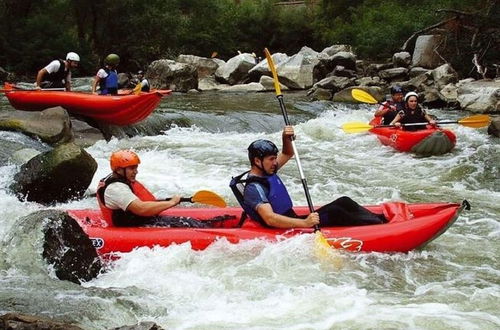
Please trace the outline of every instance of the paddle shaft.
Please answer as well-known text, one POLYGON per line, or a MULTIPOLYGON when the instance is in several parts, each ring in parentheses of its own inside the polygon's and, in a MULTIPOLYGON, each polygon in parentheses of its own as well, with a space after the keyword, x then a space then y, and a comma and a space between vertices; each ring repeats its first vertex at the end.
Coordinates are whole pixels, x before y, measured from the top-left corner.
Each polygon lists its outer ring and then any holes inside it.
MULTIPOLYGON (((180 202, 186 202, 195 203, 192 201, 192 197, 181 197, 180 202)), ((166 201, 168 201, 172 199, 173 198, 165 198, 166 201)))
MULTIPOLYGON (((295 138, 291 136, 291 142, 293 150, 299 173, 305 194, 308 205, 310 212, 315 212, 305 176, 302 168, 300 159, 295 143, 295 138)), ((284 120, 286 125, 289 126, 290 124, 289 118, 283 98, 283 96, 280 92, 277 97, 284 120)), ((314 231, 320 230, 319 225, 314 225, 314 231)))
MULTIPOLYGON (((459 121, 457 120, 444 120, 442 121, 437 121, 436 124, 450 124, 459 123, 459 121)), ((411 126, 417 126, 430 124, 427 122, 423 122, 421 123, 412 123, 402 124, 400 125, 404 127, 411 126)), ((372 128, 391 127, 396 127, 396 125, 377 125, 372 128)))

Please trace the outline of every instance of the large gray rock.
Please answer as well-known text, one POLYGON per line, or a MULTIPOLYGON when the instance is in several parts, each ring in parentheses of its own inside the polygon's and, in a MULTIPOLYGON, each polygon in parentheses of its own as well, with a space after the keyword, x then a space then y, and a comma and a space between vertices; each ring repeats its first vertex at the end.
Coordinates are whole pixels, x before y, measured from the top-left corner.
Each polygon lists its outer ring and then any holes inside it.
POLYGON ((317 88, 328 89, 334 92, 334 93, 338 91, 354 85, 354 79, 345 77, 330 76, 323 79, 315 84, 314 87, 317 88))
POLYGON ((249 75, 249 71, 255 66, 255 58, 251 54, 247 53, 242 53, 230 59, 224 64, 218 67, 215 73, 215 76, 218 81, 232 85, 240 83, 245 83, 248 79, 249 75))
POLYGON ((198 79, 197 68, 191 64, 179 63, 175 61, 166 59, 160 59, 162 60, 157 60, 151 63, 148 68, 148 76, 151 87, 161 89, 169 89, 173 91, 186 92, 192 89, 198 89, 198 79))
POLYGON ((7 313, 7 314, 0 316, 0 329, 11 330, 83 330, 83 328, 70 324, 62 322, 55 321, 50 319, 38 316, 34 316, 16 313, 7 313))
POLYGON ((408 68, 411 63, 411 54, 407 52, 399 52, 394 54, 393 55, 392 60, 394 67, 403 67, 408 68))
POLYGON ((189 64, 193 66, 197 69, 198 79, 201 79, 205 77, 213 75, 215 73, 219 66, 226 64, 224 61, 216 58, 206 58, 193 55, 186 55, 182 54, 177 57, 177 62, 189 64))
POLYGON ((66 202, 69 200, 82 197, 89 185, 97 168, 97 163, 84 149, 72 143, 69 143, 58 146, 52 150, 38 155, 33 158, 23 165, 18 173, 14 176, 14 182, 10 187, 15 194, 21 199, 38 202, 44 204, 53 204, 57 202, 66 202))
POLYGON ((493 117, 489 126, 488 127, 488 131, 487 129, 488 134, 498 137, 500 137, 500 117, 496 116, 498 117, 493 117))
POLYGON ((73 139, 71 128, 71 123, 67 111, 59 106, 41 111, 34 112, 13 110, 0 112, 0 130, 15 131, 20 132, 28 136, 38 138, 42 141, 53 145, 67 142, 73 139))
MULTIPOLYGON (((251 69, 248 72, 252 80, 253 79, 257 79, 264 75, 271 76, 272 76, 271 70, 270 70, 267 62, 267 58, 260 62, 251 69)), ((275 53, 271 55, 273 62, 276 67, 278 66, 289 59, 288 55, 284 53, 275 53)))
POLYGON ((33 275, 44 274, 51 277, 55 275, 58 279, 72 282, 78 284, 92 280, 102 271, 101 261, 91 241, 77 222, 64 211, 58 210, 41 210, 27 215, 16 220, 13 231, 9 233, 5 239, 6 248, 10 249, 8 263, 21 272, 28 272, 33 275), (26 258, 27 253, 32 256, 26 258))
POLYGON ((318 53, 309 47, 304 46, 298 53, 292 56, 287 60, 280 63, 277 67, 277 72, 279 77, 279 81, 291 89, 307 89, 313 86, 313 70, 318 62, 318 53))
POLYGON ((457 101, 459 102, 462 109, 477 113, 500 112, 500 81, 488 80, 478 80, 480 81, 465 82, 460 84, 457 94, 457 101))
POLYGON ((407 79, 408 77, 408 69, 403 67, 400 67, 396 68, 392 68, 379 71, 378 75, 379 75, 380 78, 390 81, 403 81, 407 79))
POLYGON ((422 35, 417 38, 412 58, 412 66, 415 67, 415 66, 433 69, 444 63, 443 59, 435 52, 439 48, 443 41, 443 36, 439 35, 422 35))
POLYGON ((341 74, 337 74, 334 70, 338 72, 344 70, 348 70, 351 72, 350 77, 354 76, 356 72, 356 57, 353 53, 344 51, 340 51, 331 56, 326 57, 324 54, 318 54, 317 59, 317 63, 313 69, 313 73, 314 81, 318 81, 324 78, 329 75, 346 76, 341 74), (342 66, 342 70, 338 69, 342 66))
POLYGON ((434 82, 436 88, 440 89, 449 84, 458 82, 458 75, 456 71, 448 64, 444 64, 431 71, 434 82))

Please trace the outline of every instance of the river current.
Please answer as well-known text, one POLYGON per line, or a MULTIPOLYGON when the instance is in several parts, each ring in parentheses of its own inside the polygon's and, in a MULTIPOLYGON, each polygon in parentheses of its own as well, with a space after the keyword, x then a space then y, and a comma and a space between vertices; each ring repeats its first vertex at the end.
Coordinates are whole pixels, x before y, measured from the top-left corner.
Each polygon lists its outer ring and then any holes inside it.
MULTIPOLYGON (((487 135, 486 130, 450 125, 458 136, 456 148, 448 154, 425 158, 397 152, 380 144, 375 136, 367 134, 347 134, 340 128, 343 123, 353 121, 368 122, 373 114, 373 106, 308 101, 303 93, 285 93, 285 100, 297 136, 296 143, 314 204, 321 205, 345 194, 364 205, 388 201, 423 202, 459 202, 467 198, 473 209, 464 212, 449 230, 423 249, 406 254, 354 253, 342 252, 343 266, 340 270, 323 264, 314 257, 312 236, 305 235, 276 243, 252 239, 236 245, 221 239, 203 251, 192 251, 189 244, 152 249, 140 248, 107 265, 107 271, 94 280, 80 285, 58 280, 47 266, 35 264, 41 251, 34 249, 19 219, 32 212, 46 208, 39 204, 19 201, 8 189, 19 166, 7 163, 0 168, 0 315, 11 312, 39 315, 77 324, 84 329, 107 329, 141 321, 153 321, 169 329, 500 329, 500 140, 487 135), (8 243, 12 236, 23 236, 25 243, 14 246, 8 243)), ((138 179, 147 185, 157 196, 164 197, 178 193, 186 197, 201 189, 208 189, 222 196, 232 206, 238 205, 228 186, 229 178, 248 169, 247 146, 254 140, 260 138, 272 139, 281 145, 282 116, 273 93, 245 94, 202 93, 198 94, 174 94, 164 99, 156 112, 160 114, 178 114, 190 120, 189 127, 166 127, 162 134, 99 142, 85 149, 98 161, 98 168, 88 192, 94 193, 98 180, 109 173, 108 157, 113 150, 132 147, 141 157, 138 179)), ((280 172, 296 205, 305 205, 306 201, 295 162, 291 161, 280 172)), ((0 139, 47 149, 43 144, 11 132, 0 132, 0 139)), ((96 199, 89 197, 81 200, 55 205, 57 209, 97 208, 96 199)), ((458 119, 471 114, 461 111, 429 109, 441 119, 458 119)), ((8 101, 0 97, 1 111, 9 111, 8 101)))

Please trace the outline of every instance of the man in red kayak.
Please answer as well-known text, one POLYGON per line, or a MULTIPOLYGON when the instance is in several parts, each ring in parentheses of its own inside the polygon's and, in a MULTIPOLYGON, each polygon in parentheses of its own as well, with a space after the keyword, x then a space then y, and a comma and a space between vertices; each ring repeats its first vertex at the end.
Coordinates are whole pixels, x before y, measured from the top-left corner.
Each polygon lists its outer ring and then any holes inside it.
POLYGON ((35 88, 39 89, 44 88, 65 88, 67 92, 71 90, 71 70, 77 67, 80 61, 79 55, 73 52, 68 52, 65 60, 59 59, 51 62, 45 67, 38 71, 38 72, 35 84, 35 88))
POLYGON ((277 174, 278 170, 292 158, 294 154, 291 139, 294 135, 293 126, 285 126, 282 136, 283 148, 281 154, 273 142, 266 140, 257 140, 251 143, 248 149, 248 154, 251 165, 251 170, 232 179, 230 185, 238 201, 248 216, 265 226, 279 228, 312 227, 318 224, 322 226, 348 226, 378 224, 386 222, 384 215, 377 215, 366 209, 348 197, 342 197, 320 208, 303 218, 298 217, 293 210, 293 204, 285 186, 277 174), (246 180, 242 178, 246 175, 246 180))
POLYGON ((157 200, 152 193, 139 182, 136 179, 140 162, 138 155, 134 152, 129 150, 121 150, 113 153, 110 158, 110 165, 113 172, 100 181, 97 191, 97 198, 104 219, 109 224, 122 227, 153 226, 182 227, 205 227, 206 225, 194 219, 186 217, 179 217, 163 216, 159 213, 180 204, 181 197, 176 195, 167 200, 157 200))
POLYGON ((392 86, 391 89, 391 98, 380 105, 380 106, 375 113, 375 117, 383 117, 381 124, 387 124, 391 123, 393 119, 394 119, 398 112, 404 108, 403 97, 403 89, 399 86, 392 86))

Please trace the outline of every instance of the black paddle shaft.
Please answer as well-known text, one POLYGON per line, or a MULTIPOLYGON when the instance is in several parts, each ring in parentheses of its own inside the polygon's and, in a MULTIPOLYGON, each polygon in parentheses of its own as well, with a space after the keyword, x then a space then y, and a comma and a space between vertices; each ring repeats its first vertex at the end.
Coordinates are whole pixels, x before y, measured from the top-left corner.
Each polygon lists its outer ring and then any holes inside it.
MULTIPOLYGON (((315 212, 311 197, 309 191, 306 179, 303 172, 301 164, 299 155, 294 142, 295 139, 292 135, 291 139, 294 152, 300 176, 306 198, 310 212, 315 212)), ((279 102, 280 108, 282 112, 285 123, 287 126, 291 125, 289 119, 285 104, 283 99, 283 95, 279 94, 281 95, 276 95, 279 102)), ((314 225, 314 231, 320 230, 318 225, 314 225)))

